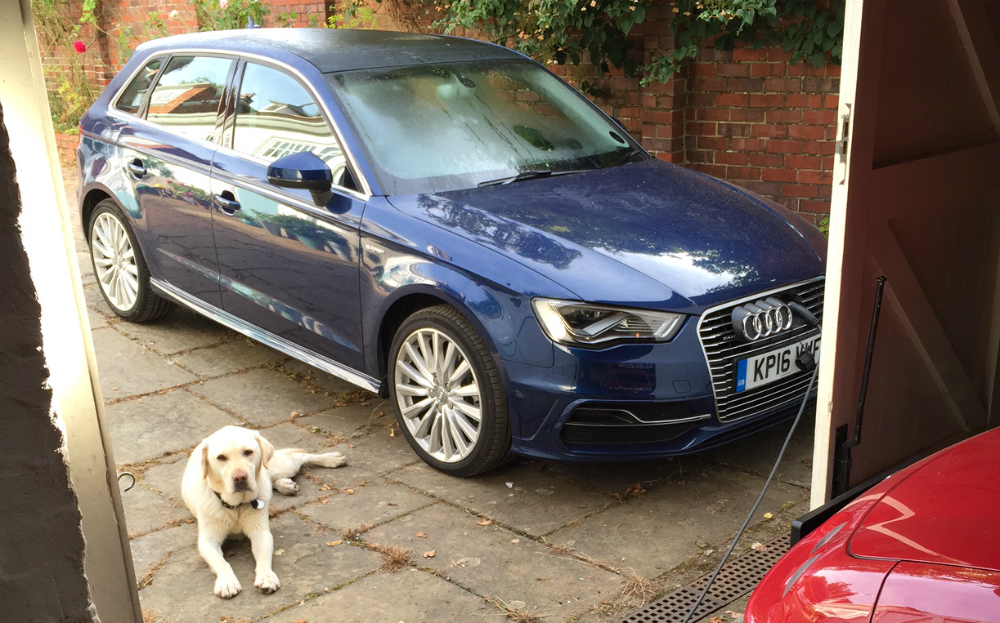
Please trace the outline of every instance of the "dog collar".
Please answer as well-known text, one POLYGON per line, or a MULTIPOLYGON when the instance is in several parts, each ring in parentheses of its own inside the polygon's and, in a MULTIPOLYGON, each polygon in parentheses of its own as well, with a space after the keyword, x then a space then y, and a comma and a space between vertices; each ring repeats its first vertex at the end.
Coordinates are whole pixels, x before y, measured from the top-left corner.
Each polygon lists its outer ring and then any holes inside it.
POLYGON ((264 507, 264 503, 261 499, 254 499, 234 506, 227 503, 223 500, 220 493, 213 491, 219 500, 222 506, 230 510, 234 510, 241 506, 245 504, 249 504, 253 509, 258 510, 264 507))

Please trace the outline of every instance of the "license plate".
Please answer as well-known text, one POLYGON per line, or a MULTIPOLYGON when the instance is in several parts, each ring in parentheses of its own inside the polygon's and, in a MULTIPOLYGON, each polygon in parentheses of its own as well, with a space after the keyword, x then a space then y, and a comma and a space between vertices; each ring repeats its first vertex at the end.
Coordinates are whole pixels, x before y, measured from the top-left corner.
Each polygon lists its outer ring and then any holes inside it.
POLYGON ((811 352, 818 362, 820 343, 820 337, 816 336, 802 342, 782 347, 757 356, 737 361, 736 394, 758 387, 763 386, 795 374, 802 372, 796 364, 796 359, 803 350, 811 352))

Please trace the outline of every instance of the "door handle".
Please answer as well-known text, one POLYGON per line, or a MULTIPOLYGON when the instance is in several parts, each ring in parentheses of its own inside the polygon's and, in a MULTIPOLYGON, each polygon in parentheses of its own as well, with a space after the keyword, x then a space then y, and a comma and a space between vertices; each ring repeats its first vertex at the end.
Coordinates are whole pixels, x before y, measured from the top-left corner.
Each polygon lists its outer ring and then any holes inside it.
POLYGON ((140 159, 136 158, 127 164, 127 168, 132 175, 140 179, 146 175, 147 171, 140 159))
POLYGON ((222 213, 229 215, 233 215, 236 211, 240 210, 240 204, 227 190, 224 193, 215 195, 214 200, 222 213))

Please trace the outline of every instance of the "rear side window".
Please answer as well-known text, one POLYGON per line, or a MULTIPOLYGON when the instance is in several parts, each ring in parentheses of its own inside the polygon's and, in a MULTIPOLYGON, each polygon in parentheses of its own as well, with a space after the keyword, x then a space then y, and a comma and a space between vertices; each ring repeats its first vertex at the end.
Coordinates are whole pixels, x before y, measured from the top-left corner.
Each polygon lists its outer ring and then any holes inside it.
POLYGON ((169 129, 177 134, 190 138, 212 140, 220 103, 233 60, 214 57, 177 56, 170 58, 150 96, 147 113, 147 119, 169 129))
POLYGON ((331 170, 335 183, 342 186, 350 186, 351 182, 346 180, 346 159, 339 143, 310 93, 294 78, 276 69, 248 62, 245 69, 237 101, 233 146, 234 150, 256 157, 269 163, 283 156, 304 151, 312 152, 326 162, 331 170))
POLYGON ((138 114, 144 97, 151 85, 162 63, 162 59, 156 59, 151 61, 139 71, 119 97, 115 105, 116 109, 135 115, 138 114))

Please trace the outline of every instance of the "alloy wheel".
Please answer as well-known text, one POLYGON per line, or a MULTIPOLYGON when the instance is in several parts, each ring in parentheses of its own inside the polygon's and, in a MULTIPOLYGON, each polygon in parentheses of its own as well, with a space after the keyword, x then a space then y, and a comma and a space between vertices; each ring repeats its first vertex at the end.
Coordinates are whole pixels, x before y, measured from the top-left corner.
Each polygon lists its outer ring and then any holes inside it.
POLYGON ((468 457, 474 450, 479 439, 482 424, 481 393, 480 386, 467 355, 457 343, 441 331, 431 328, 420 328, 409 334, 398 351, 395 364, 394 388, 400 414, 411 436, 424 451, 436 460, 446 463, 455 463, 468 457))
POLYGON ((106 212, 98 215, 94 222, 91 239, 91 249, 96 275, 107 300, 119 311, 126 312, 135 306, 139 290, 139 276, 134 249, 124 225, 110 213, 106 212))

